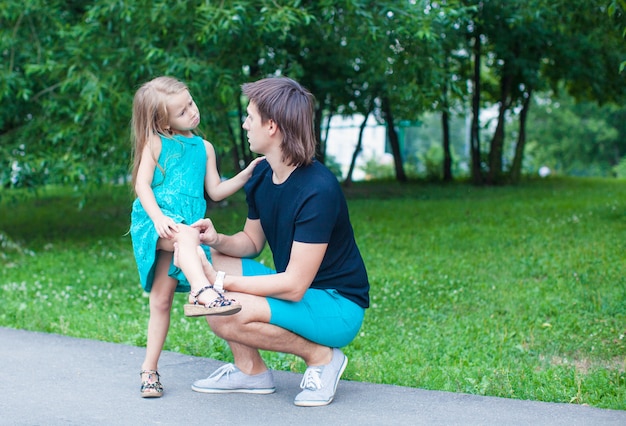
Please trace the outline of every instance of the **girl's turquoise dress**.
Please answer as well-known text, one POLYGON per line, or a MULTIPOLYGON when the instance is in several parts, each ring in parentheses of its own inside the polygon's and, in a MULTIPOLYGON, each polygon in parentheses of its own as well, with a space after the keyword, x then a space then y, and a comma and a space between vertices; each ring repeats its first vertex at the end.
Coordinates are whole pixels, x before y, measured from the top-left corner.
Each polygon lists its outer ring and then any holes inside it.
MULTIPOLYGON (((207 156, 203 139, 197 136, 187 137, 179 135, 168 137, 161 135, 162 148, 158 161, 160 167, 156 167, 151 186, 157 202, 163 213, 178 223, 192 224, 206 215, 207 204, 204 194, 204 184, 207 156)), ((141 284, 145 292, 150 292, 153 284, 156 261, 158 235, 152 221, 137 198, 132 205, 130 233, 141 284)), ((177 292, 190 292, 190 286, 181 270, 171 263, 168 275, 178 280, 177 292)), ((203 246, 209 260, 210 256, 209 247, 203 246)))

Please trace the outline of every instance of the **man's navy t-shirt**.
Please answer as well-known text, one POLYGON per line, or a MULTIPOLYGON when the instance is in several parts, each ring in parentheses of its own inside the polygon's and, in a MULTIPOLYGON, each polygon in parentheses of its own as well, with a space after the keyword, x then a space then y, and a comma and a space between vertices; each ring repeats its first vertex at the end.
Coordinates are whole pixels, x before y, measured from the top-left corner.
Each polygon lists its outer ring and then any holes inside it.
POLYGON ((272 170, 266 160, 255 166, 253 175, 245 186, 248 206, 248 218, 254 220, 259 219, 273 256, 276 272, 284 272, 288 264, 293 241, 308 243, 327 243, 328 247, 319 270, 310 287, 319 289, 335 289, 343 296, 364 308, 369 307, 369 282, 365 266, 355 240, 349 216, 346 200, 336 178, 327 168, 316 160, 308 166, 296 168, 285 182, 277 185, 272 182, 272 170))

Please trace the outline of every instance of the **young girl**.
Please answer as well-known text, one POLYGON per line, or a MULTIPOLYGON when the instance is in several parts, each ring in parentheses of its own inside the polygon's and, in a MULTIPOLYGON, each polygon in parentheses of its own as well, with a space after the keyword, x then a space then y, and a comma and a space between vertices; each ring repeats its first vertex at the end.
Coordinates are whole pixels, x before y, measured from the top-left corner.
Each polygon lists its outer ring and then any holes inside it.
MULTIPOLYGON (((161 397, 163 392, 158 371, 158 361, 170 325, 170 314, 174 293, 190 291, 190 303, 184 306, 185 316, 230 315, 239 311, 242 307, 238 302, 228 299, 213 289, 203 272, 196 250, 199 244, 199 232, 189 226, 204 217, 206 210, 205 189, 212 200, 219 201, 239 190, 251 176, 253 168, 260 159, 255 160, 244 170, 230 180, 221 181, 216 164, 215 151, 212 144, 193 134, 200 121, 199 111, 185 84, 171 77, 158 77, 142 85, 134 97, 132 123, 134 157, 132 181, 137 197, 133 204, 130 231, 135 256, 143 289, 151 295, 146 354, 141 370, 141 397, 161 397), (180 269, 172 264, 172 255, 175 242, 178 246, 180 269)), ((208 247, 203 248, 210 257, 208 247)))

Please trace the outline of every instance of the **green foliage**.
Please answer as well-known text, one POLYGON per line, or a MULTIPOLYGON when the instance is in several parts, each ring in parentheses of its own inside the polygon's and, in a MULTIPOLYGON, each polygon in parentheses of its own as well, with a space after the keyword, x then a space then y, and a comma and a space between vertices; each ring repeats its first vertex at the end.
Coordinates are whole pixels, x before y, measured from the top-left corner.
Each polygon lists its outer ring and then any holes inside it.
POLYGON ((341 180, 342 176, 342 172, 340 164, 337 162, 333 156, 326 156, 325 159, 325 166, 332 172, 334 176, 336 176, 338 180, 341 180))
POLYGON ((425 176, 427 180, 432 181, 440 181, 441 177, 443 160, 443 152, 442 148, 438 145, 432 145, 427 151, 418 158, 423 166, 425 176))
MULTIPOLYGON (((619 22, 619 26, 622 30, 622 36, 626 38, 626 24, 625 20, 626 16, 626 0, 612 0, 609 5, 608 9, 608 13, 610 17, 615 18, 619 22)), ((626 68, 626 60, 621 62, 619 70, 621 74, 626 68)))
MULTIPOLYGON (((302 81, 317 97, 316 123, 318 134, 325 115, 372 112, 378 119, 416 120, 428 112, 458 114, 467 109, 473 94, 466 83, 471 79, 473 34, 482 40, 483 69, 481 106, 502 100, 511 112, 529 93, 562 83, 578 98, 623 104, 626 88, 617 70, 625 54, 622 35, 624 14, 621 1, 545 0, 496 2, 472 1, 301 1, 239 0, 215 2, 197 0, 172 2, 139 0, 68 1, 7 0, 0 10, 0 187, 37 187, 52 183, 77 185, 124 180, 128 174, 130 149, 128 134, 132 96, 140 84, 158 75, 168 74, 187 82, 203 114, 199 133, 214 143, 221 157, 231 160, 225 170, 234 171, 251 159, 249 149, 239 123, 243 113, 240 84, 269 75, 286 75, 302 81), (389 117, 382 117, 380 99, 387 99, 391 105, 389 117)), ((499 158, 499 151, 489 158, 499 158)))
POLYGON ((614 165, 613 171, 616 177, 621 178, 626 178, 626 158, 623 158, 615 167, 614 165))
MULTIPOLYGON (((626 284, 623 257, 626 222, 626 182, 615 179, 549 179, 523 182, 518 188, 453 185, 390 184, 378 182, 358 183, 346 189, 356 237, 367 265, 371 283, 371 304, 359 336, 345 349, 351 361, 345 374, 346 379, 493 396, 591 405, 626 410, 626 284)), ((149 302, 139 285, 129 236, 130 191, 124 187, 103 187, 86 194, 62 188, 42 188, 37 194, 13 190, 0 192, 0 296, 3 302, 0 325, 141 346, 145 345, 149 302)), ((224 343, 209 332, 202 320, 184 317, 181 307, 187 295, 176 294, 166 349, 228 361, 231 355, 224 343)), ((246 214, 244 197, 240 192, 223 204, 213 206, 208 213, 221 231, 232 232, 240 229, 246 214)), ((302 362, 292 355, 263 353, 271 368, 302 372, 302 362)), ((267 250, 261 259, 271 263, 267 250)))
POLYGON ((364 172, 367 180, 388 180, 393 178, 394 174, 394 169, 392 164, 388 163, 381 163, 374 158, 369 158, 365 163, 363 167, 364 172))
POLYGON ((528 128, 527 135, 528 140, 527 165, 534 170, 546 165, 559 174, 586 176, 612 176, 614 167, 626 150, 626 114, 623 109, 612 105, 599 106, 590 102, 575 102, 571 97, 561 92, 561 95, 544 96, 538 95, 536 104, 531 107, 530 114, 533 125, 528 128))
POLYGON ((9 1, 0 18, 0 50, 3 64, 0 68, 0 102, 11 107, 0 108, 0 145, 2 149, 2 169, 21 170, 25 175, 18 178, 3 174, 2 186, 23 186, 53 183, 108 182, 127 176, 131 149, 128 136, 132 97, 140 84, 158 75, 172 75, 186 82, 200 107, 203 119, 199 131, 215 144, 220 154, 235 151, 236 165, 245 153, 237 145, 239 123, 233 128, 227 114, 239 108, 239 85, 250 78, 248 67, 262 59, 265 38, 279 40, 293 27, 309 20, 307 13, 296 7, 279 7, 272 2, 258 1, 232 2, 230 10, 220 5, 197 1, 168 3, 139 0, 120 2, 111 0, 85 3, 43 2, 31 0, 26 2, 9 1))

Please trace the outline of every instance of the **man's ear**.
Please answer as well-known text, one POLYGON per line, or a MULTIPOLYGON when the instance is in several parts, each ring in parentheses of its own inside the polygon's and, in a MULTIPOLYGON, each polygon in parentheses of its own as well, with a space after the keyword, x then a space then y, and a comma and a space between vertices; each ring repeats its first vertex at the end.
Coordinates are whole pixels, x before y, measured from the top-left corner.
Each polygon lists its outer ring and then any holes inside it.
POLYGON ((270 119, 268 121, 268 131, 270 136, 272 136, 278 132, 279 130, 277 123, 274 120, 270 119))

